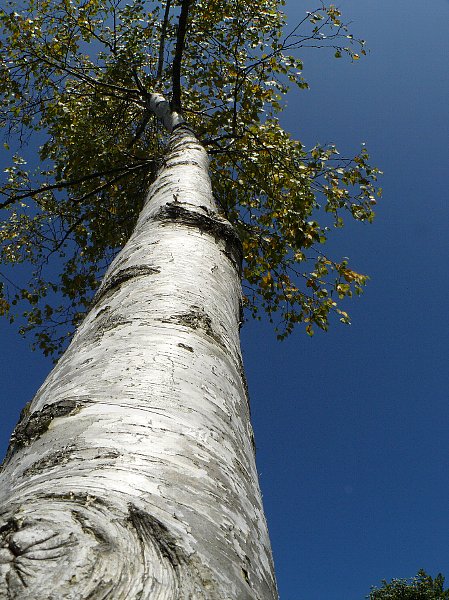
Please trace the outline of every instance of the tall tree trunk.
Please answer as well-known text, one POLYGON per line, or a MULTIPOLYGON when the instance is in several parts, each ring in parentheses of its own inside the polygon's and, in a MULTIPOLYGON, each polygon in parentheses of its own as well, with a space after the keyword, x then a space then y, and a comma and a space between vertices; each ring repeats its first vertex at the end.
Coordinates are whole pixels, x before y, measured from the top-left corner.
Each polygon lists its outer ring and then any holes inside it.
POLYGON ((152 187, 132 237, 110 267, 86 317, 70 345, 18 423, 2 469, 0 488, 0 599, 99 599, 130 600, 277 599, 269 542, 257 478, 247 395, 238 335, 241 312, 240 269, 241 245, 230 224, 218 214, 211 190, 206 153, 187 126, 181 125, 173 132, 164 165, 152 187))

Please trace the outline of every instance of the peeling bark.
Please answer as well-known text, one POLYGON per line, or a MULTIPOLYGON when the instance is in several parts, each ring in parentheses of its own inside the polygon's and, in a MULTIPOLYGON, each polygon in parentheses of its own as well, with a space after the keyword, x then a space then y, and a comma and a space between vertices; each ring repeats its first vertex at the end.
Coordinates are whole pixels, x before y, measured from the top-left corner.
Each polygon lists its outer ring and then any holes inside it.
MULTIPOLYGON (((207 155, 190 130, 177 121, 163 167, 150 192, 132 237, 111 265, 88 313, 72 342, 31 403, 14 432, 0 476, 0 599, 129 600, 271 600, 277 598, 268 535, 259 491, 247 394, 238 335, 241 320, 240 243, 230 224, 218 214, 210 186, 207 155)), ((173 114, 168 118, 160 101, 157 108, 173 126, 173 114)))

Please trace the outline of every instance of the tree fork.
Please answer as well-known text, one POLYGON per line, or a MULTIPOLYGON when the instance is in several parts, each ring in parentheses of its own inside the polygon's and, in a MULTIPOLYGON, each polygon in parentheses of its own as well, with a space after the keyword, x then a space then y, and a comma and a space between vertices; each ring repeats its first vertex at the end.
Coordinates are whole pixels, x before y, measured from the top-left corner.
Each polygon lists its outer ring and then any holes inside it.
MULTIPOLYGON (((238 333, 241 319, 240 244, 231 227, 218 213, 210 185, 207 154, 192 132, 178 120, 173 131, 164 164, 148 195, 133 235, 109 268, 92 307, 70 345, 22 417, 1 472, 0 499, 0 597, 16 599, 128 599, 269 600, 277 598, 268 535, 260 497, 238 333)), ((174 122, 159 98, 157 105, 170 125, 174 122)))

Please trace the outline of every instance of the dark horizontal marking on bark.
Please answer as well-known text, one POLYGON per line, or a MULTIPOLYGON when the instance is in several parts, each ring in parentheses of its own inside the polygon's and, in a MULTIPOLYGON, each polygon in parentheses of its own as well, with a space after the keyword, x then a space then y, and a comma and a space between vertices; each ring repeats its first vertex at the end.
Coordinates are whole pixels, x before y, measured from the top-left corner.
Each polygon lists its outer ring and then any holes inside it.
POLYGON ((26 476, 37 474, 43 471, 60 465, 68 461, 71 454, 76 450, 76 446, 70 446, 60 450, 52 453, 48 455, 37 461, 28 468, 24 470, 23 475, 26 476))
MULTIPOLYGON (((213 330, 211 319, 203 310, 196 306, 191 306, 191 310, 189 312, 173 315, 166 319, 162 319, 162 323, 173 323, 186 326, 194 330, 200 330, 215 341, 221 347, 225 349, 226 347, 220 335, 213 330)), ((182 347, 186 347, 182 344, 177 344, 182 347)))
POLYGON ((2 467, 7 463, 16 450, 24 446, 28 446, 32 442, 42 436, 48 429, 50 425, 55 418, 73 415, 77 413, 84 406, 89 402, 84 399, 76 398, 69 398, 53 404, 46 405, 39 411, 24 415, 19 422, 12 434, 9 449, 2 467))
POLYGON ((76 461, 80 462, 84 461, 88 461, 89 469, 94 470, 104 465, 104 461, 108 461, 108 464, 121 456, 120 452, 112 450, 109 448, 95 448, 95 454, 91 451, 87 453, 81 450, 76 446, 73 445, 52 453, 37 461, 23 472, 23 476, 34 475, 50 469, 76 461))
POLYGON ((200 161, 193 159, 185 160, 184 155, 185 149, 183 149, 178 152, 171 154, 166 164, 167 168, 175 167, 180 166, 195 166, 200 167, 200 161))
POLYGON ((154 219, 164 222, 176 222, 199 230, 225 242, 225 246, 224 253, 233 263, 240 275, 241 272, 241 265, 243 257, 243 252, 241 240, 232 225, 225 219, 216 213, 204 214, 197 211, 188 209, 178 201, 168 203, 161 208, 155 216, 154 219))
POLYGON ((44 497, 49 500, 63 503, 67 503, 71 505, 78 505, 84 508, 92 506, 101 511, 107 513, 107 512, 112 513, 114 510, 114 505, 108 496, 104 497, 94 494, 88 492, 72 491, 65 493, 57 492, 53 492, 50 490, 46 490, 44 497))
POLYGON ((153 197, 159 193, 165 188, 169 187, 172 188, 173 186, 173 180, 170 174, 165 175, 163 171, 158 177, 151 187, 147 197, 153 197))
POLYGON ((147 276, 159 273, 161 269, 147 265, 135 265, 137 266, 127 267, 118 271, 110 276, 99 289, 93 299, 92 306, 95 306, 105 295, 119 287, 124 283, 134 278, 147 276))
POLYGON ((116 312, 110 312, 110 306, 108 306, 101 310, 95 315, 95 319, 92 327, 86 334, 86 339, 92 338, 97 341, 101 339, 104 334, 117 328, 132 324, 133 321, 116 312))
MULTIPOLYGON (((171 145, 170 150, 164 160, 164 166, 171 166, 181 164, 201 164, 202 160, 204 160, 204 147, 198 142, 193 139, 186 140, 185 138, 173 142, 171 145), (186 160, 186 150, 196 150, 200 155, 201 157, 198 161, 193 158, 186 160), (183 162, 179 162, 180 158, 183 162)), ((178 133, 181 126, 177 126, 178 133)))
POLYGON ((192 347, 188 345, 182 343, 178 343, 177 345, 182 348, 188 351, 193 353, 194 351, 192 347))

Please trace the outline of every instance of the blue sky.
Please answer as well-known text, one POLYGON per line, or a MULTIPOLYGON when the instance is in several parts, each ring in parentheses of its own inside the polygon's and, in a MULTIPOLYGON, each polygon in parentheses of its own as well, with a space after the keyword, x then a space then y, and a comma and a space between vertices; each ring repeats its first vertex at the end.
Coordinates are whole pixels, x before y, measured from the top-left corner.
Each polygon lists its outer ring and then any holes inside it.
MULTIPOLYGON (((374 225, 349 225, 335 233, 331 245, 335 256, 350 256, 355 269, 372 277, 365 295, 349 304, 353 324, 349 327, 337 324, 326 334, 317 333, 311 340, 300 330, 279 344, 268 323, 250 322, 243 329, 243 341, 258 451, 258 465, 273 547, 281 600, 362 600, 382 578, 411 577, 422 567, 433 575, 440 571, 449 578, 448 532, 449 528, 449 371, 448 367, 449 329, 447 324, 449 203, 447 182, 449 161, 448 1, 418 2, 414 0, 343 0, 339 4, 354 33, 367 40, 370 54, 354 64, 319 50, 304 52, 304 75, 312 90, 290 94, 283 125, 306 144, 335 142, 345 154, 357 153, 361 142, 366 142, 374 163, 385 172, 381 182, 384 192, 374 225)), ((29 342, 20 340, 14 330, 0 321, 2 416, 0 424, 0 450, 4 449, 22 406, 32 397, 52 365, 28 348, 29 342)), ((289 0, 287 11, 292 24, 316 6, 310 1, 289 0)))
MULTIPOLYGON (((447 302, 448 298, 448 250, 449 82, 447 62, 449 55, 449 2, 441 0, 430 3, 400 0, 346 0, 338 4, 351 24, 353 32, 368 41, 369 57, 352 64, 318 51, 304 53, 304 74, 312 90, 291 95, 285 123, 305 144, 335 142, 344 152, 356 152, 360 141, 366 142, 374 163, 385 172, 381 182, 384 192, 374 225, 344 227, 331 243, 335 253, 351 257, 356 270, 370 274, 371 280, 363 297, 350 303, 352 327, 335 326, 330 332, 309 339, 299 331, 279 345, 266 324, 249 323, 244 330, 243 339, 255 423, 259 470, 273 545, 280 593, 283 600, 361 600, 382 578, 411 577, 422 567, 432 574, 442 571, 449 579, 449 555, 447 550, 449 479, 449 391, 447 302)), ((292 24, 311 3, 289 0, 288 13, 292 24)))

